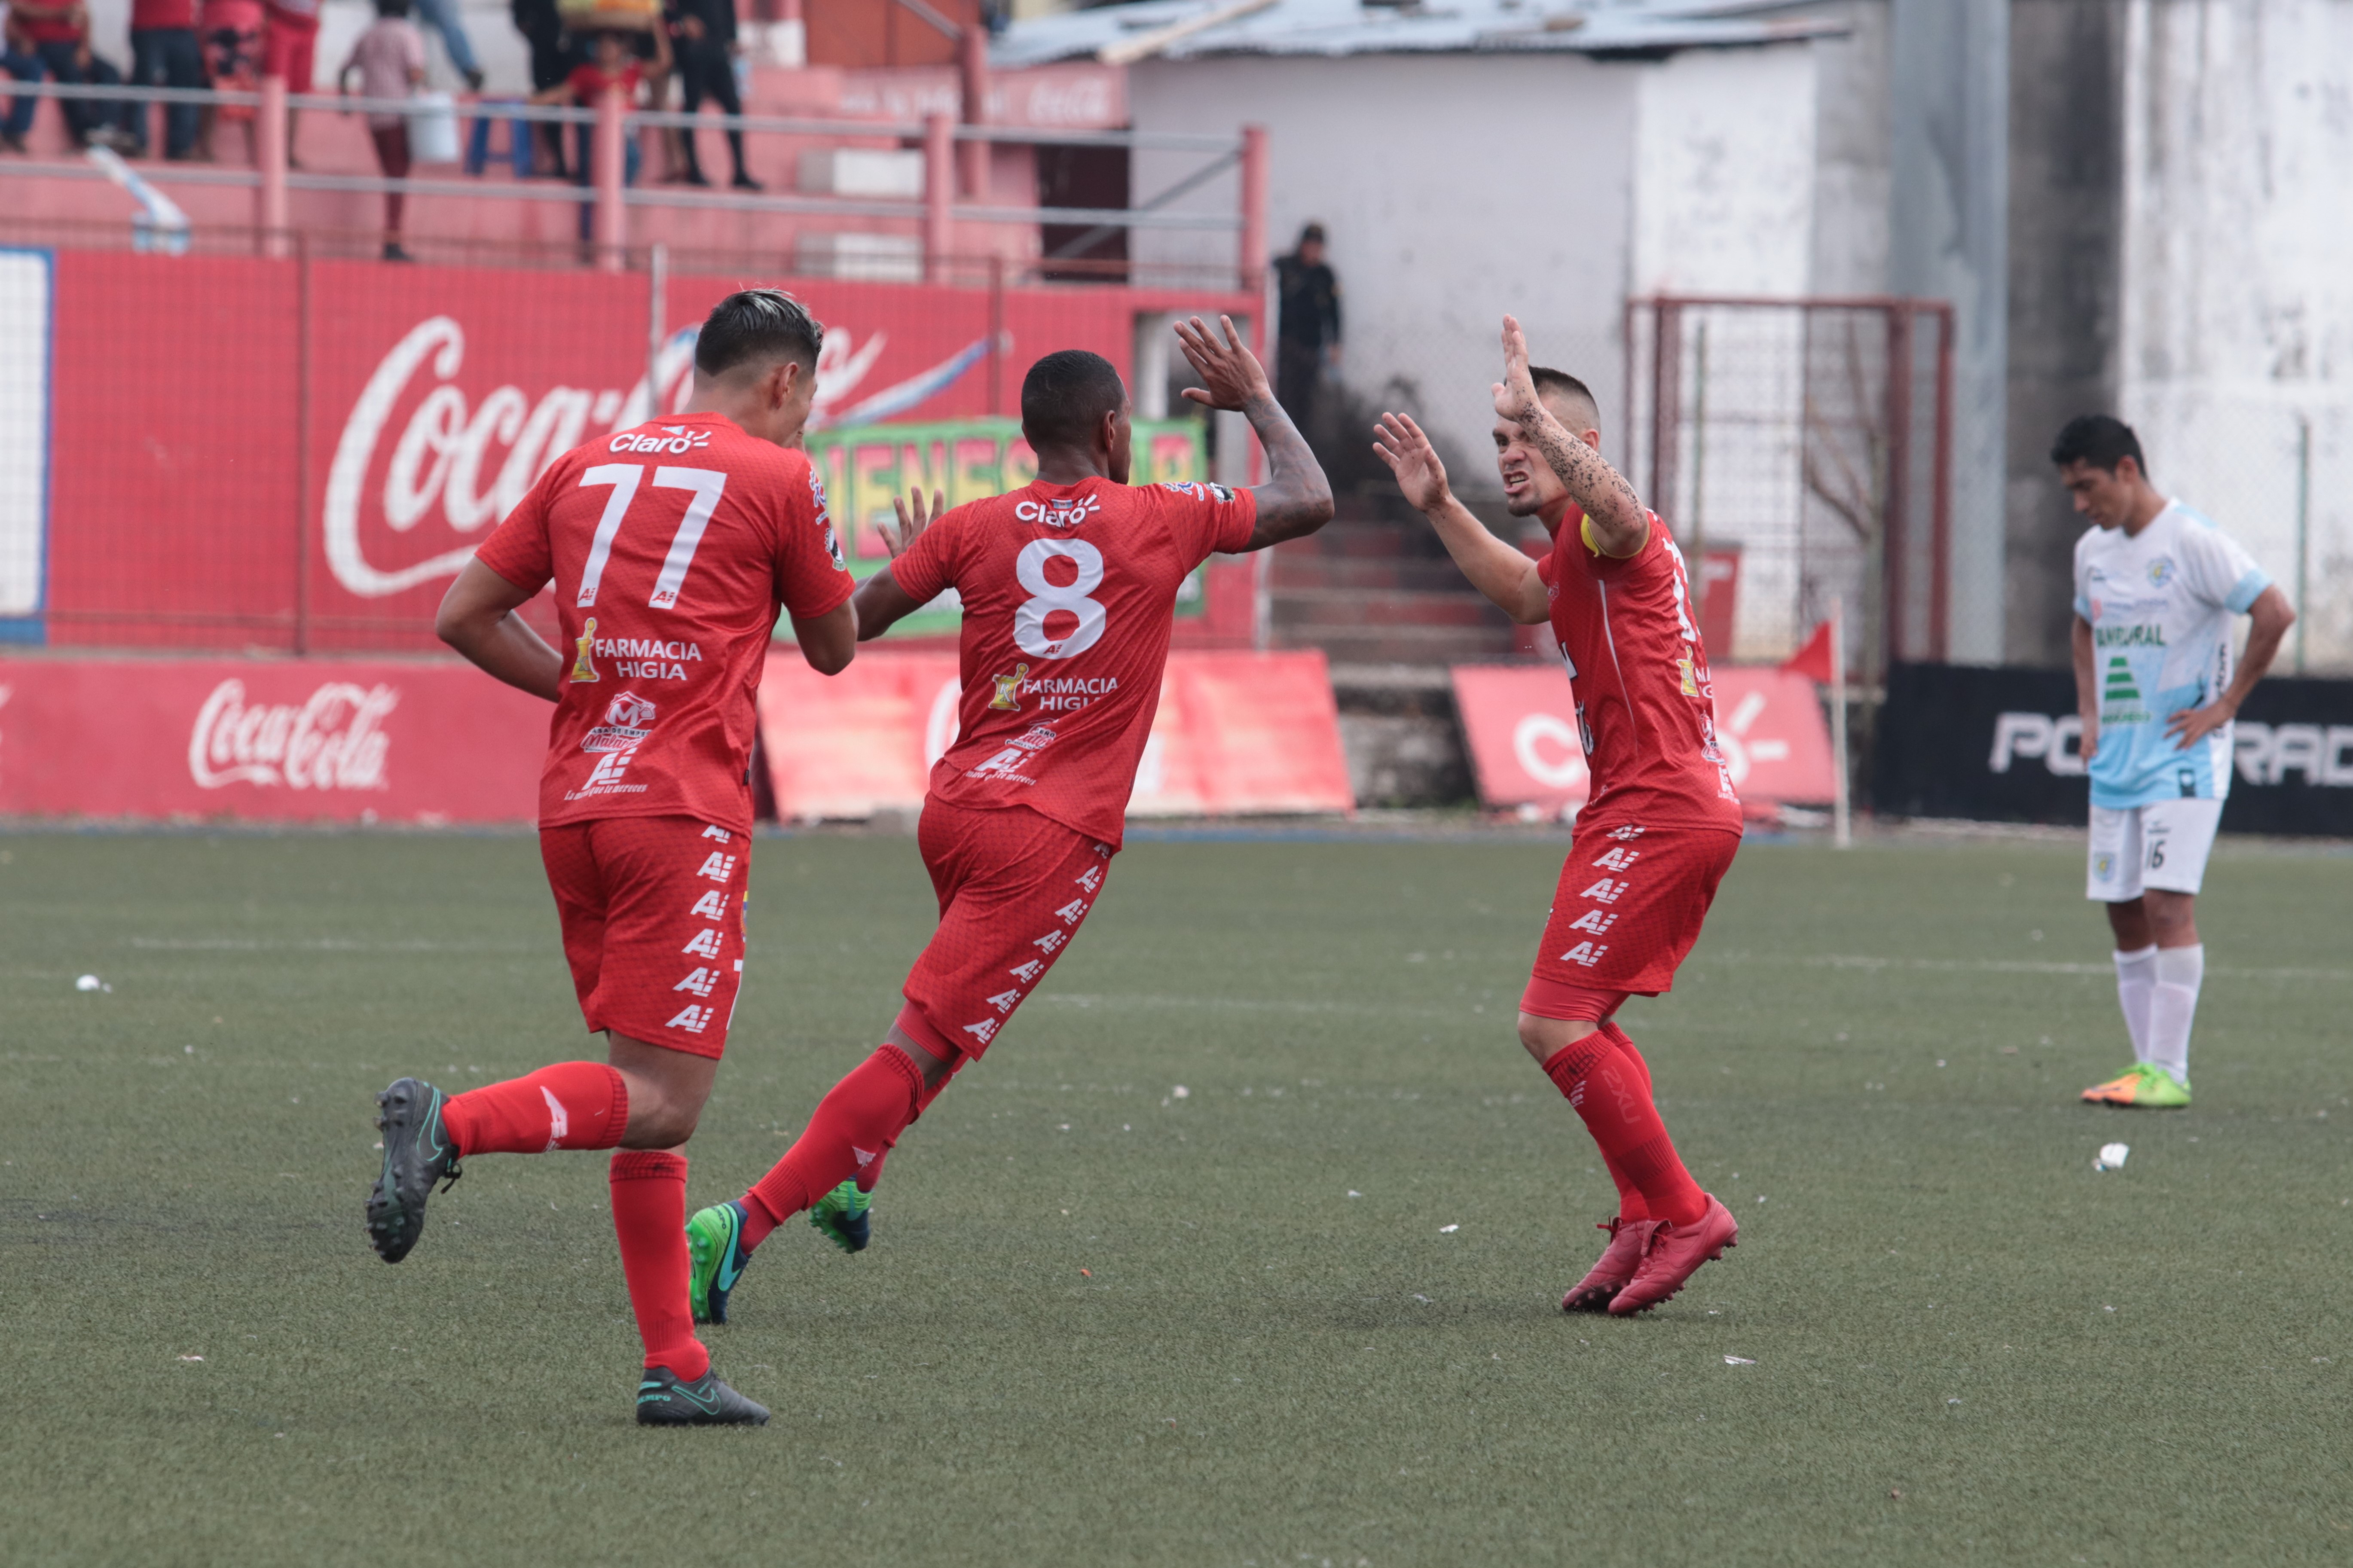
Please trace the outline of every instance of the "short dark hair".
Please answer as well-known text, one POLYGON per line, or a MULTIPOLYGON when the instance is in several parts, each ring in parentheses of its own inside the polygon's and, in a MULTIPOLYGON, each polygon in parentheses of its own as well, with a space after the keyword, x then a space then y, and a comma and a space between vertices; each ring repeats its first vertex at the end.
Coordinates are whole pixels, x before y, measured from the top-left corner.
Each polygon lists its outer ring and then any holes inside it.
POLYGON ((1022 384, 1020 402, 1023 433, 1034 450, 1047 447, 1084 447, 1102 419, 1123 406, 1127 394, 1114 366, 1102 356, 1084 350, 1062 350, 1046 355, 1030 366, 1022 384))
POLYGON ((714 306, 702 326, 695 348, 694 365, 702 375, 717 376, 743 365, 789 357, 814 371, 823 342, 823 328, 799 301, 779 289, 754 288, 732 293, 714 306))
POLYGON ((1530 370, 1531 380, 1540 398, 1547 393, 1577 398, 1592 410, 1597 422, 1599 416, 1599 403, 1589 387, 1579 379, 1564 372, 1544 366, 1532 366, 1530 370))
POLYGON ((375 14, 381 17, 396 19, 407 17, 411 11, 410 0, 374 0, 375 14))
POLYGON ((2145 475, 2147 467, 2139 440, 2132 427, 2109 415, 2084 415, 2070 420, 2059 432, 2050 451, 2051 461, 2063 468, 2080 461, 2114 474, 2124 458, 2129 457, 2145 475))
POLYGON ((1300 233, 1298 243, 1302 245, 1312 242, 1320 244, 1326 243, 1327 237, 1324 226, 1318 221, 1310 221, 1303 226, 1300 233))

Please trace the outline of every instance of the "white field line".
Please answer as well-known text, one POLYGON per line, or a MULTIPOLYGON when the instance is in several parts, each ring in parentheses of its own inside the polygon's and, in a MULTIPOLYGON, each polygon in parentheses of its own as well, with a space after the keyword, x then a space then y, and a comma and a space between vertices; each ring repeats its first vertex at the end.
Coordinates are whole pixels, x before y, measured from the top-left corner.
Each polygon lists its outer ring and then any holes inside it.
POLYGON ((155 951, 517 953, 539 952, 553 945, 481 942, 453 942, 427 940, 383 941, 325 938, 320 939, 164 938, 132 937, 128 944, 136 950, 155 951))
MULTIPOLYGON (((1754 953, 1731 953, 1699 959, 1700 963, 1746 964, 1798 963, 1809 967, 1873 970, 1894 969, 1934 972, 2012 973, 2114 977, 2113 963, 2099 963, 2026 961, 1901 958, 1850 954, 1817 954, 1792 958, 1754 953)), ((2267 968, 2209 964, 2207 975, 2264 980, 2306 980, 2332 982, 2353 981, 2353 969, 2267 968)))

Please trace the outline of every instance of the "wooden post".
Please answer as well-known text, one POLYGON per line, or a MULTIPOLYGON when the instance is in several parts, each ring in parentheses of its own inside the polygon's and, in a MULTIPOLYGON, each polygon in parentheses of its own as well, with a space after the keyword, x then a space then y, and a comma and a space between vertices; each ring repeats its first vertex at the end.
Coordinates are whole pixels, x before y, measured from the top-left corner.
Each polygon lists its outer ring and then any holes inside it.
POLYGON ((255 216, 261 254, 271 258, 281 258, 287 254, 289 132, 288 88, 283 77, 265 76, 260 82, 255 136, 256 158, 259 178, 255 216))
POLYGON ((593 231, 599 269, 619 272, 625 264, 628 229, 624 201, 626 158, 624 119, 627 106, 618 85, 609 86, 598 100, 594 128, 594 179, 595 199, 593 231))
POLYGON ((933 113, 925 117, 923 245, 926 276, 934 285, 948 282, 947 268, 953 237, 953 202, 955 189, 954 121, 944 113, 933 113))
MULTIPOLYGON (((988 124, 989 74, 987 29, 976 25, 967 25, 959 41, 962 122, 968 127, 988 124)), ((992 144, 982 140, 962 142, 963 189, 968 199, 984 204, 989 197, 992 144)))
POLYGON ((1847 674, 1843 633, 1842 595, 1832 595, 1830 622, 1831 684, 1833 720, 1832 733, 1834 780, 1833 814, 1833 847, 1841 849, 1851 847, 1851 793, 1848 735, 1847 674))
POLYGON ((1240 233, 1238 259, 1239 285, 1242 291, 1254 294, 1262 293, 1269 260, 1268 210, 1269 167, 1266 129, 1253 124, 1242 127, 1240 156, 1240 233))

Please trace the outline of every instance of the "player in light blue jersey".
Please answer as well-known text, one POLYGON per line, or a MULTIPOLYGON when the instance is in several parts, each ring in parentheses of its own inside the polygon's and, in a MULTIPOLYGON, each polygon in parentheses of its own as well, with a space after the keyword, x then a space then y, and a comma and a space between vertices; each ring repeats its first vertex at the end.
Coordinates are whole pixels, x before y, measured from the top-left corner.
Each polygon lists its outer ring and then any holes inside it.
POLYGON ((2083 416, 2066 425, 2051 451, 2078 511, 2094 522, 2075 544, 2073 651, 2091 795, 2087 898, 2105 904, 2115 936, 2118 996, 2137 1060, 2122 1076, 2083 1091, 2083 1100, 2124 1107, 2181 1108, 2190 1103, 2187 1056, 2204 961, 2193 910, 2233 769, 2232 718, 2273 659, 2295 613, 2247 552, 2200 513, 2152 488, 2135 432, 2110 416, 2083 416), (2233 664, 2232 635, 2239 614, 2253 621, 2244 655, 2233 664))

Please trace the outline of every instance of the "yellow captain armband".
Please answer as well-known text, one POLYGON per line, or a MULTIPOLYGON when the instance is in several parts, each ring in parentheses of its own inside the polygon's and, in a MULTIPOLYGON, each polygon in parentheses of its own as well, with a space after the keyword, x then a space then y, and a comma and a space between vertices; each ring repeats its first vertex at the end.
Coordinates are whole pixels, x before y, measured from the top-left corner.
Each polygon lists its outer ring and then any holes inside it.
POLYGON ((1646 515, 1644 532, 1641 542, 1635 551, 1624 556, 1612 554, 1602 548, 1592 532, 1589 514, 1580 513, 1579 536, 1590 552, 1597 556, 1615 560, 1630 559, 1641 553, 1642 547, 1647 545, 1649 536, 1648 519, 1646 515))

